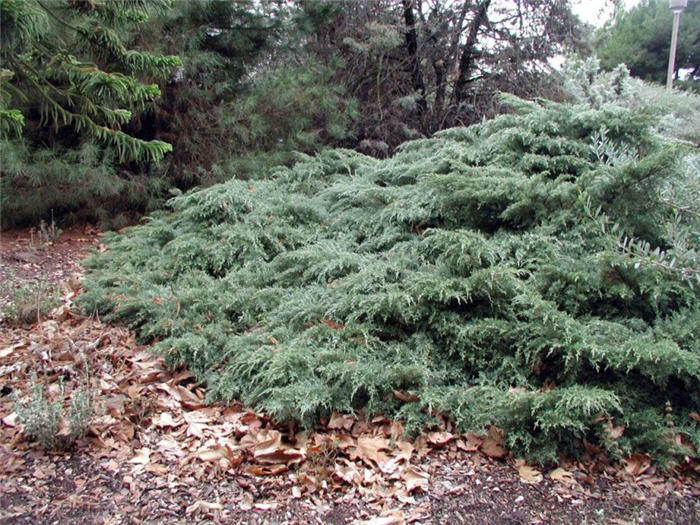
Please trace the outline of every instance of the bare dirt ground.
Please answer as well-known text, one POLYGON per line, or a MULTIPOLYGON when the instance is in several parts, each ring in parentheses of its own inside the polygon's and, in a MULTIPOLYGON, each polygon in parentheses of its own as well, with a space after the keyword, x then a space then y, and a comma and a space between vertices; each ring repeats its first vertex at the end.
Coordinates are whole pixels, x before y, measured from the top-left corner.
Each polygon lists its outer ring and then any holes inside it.
MULTIPOLYGON (((137 343, 131 331, 79 313, 72 300, 80 293, 78 261, 99 245, 98 232, 90 226, 70 229, 49 242, 37 243, 36 234, 22 230, 0 236, 0 278, 5 285, 0 307, 6 306, 16 289, 38 279, 60 289, 60 301, 48 316, 26 325, 7 320, 0 327, 0 523, 197 523, 206 521, 255 524, 364 523, 379 525, 414 523, 492 523, 515 524, 558 523, 700 523, 700 489, 698 465, 688 459, 671 472, 657 472, 650 457, 637 453, 620 464, 612 464, 590 445, 583 461, 568 461, 546 468, 527 464, 504 449, 500 430, 492 426, 481 434, 457 434, 448 420, 415 439, 404 439, 400 422, 335 414, 311 433, 290 426, 280 427, 267 417, 237 404, 206 403, 204 388, 185 370, 171 370, 144 346, 137 343), (16 413, 16 401, 28 399, 32 373, 53 401, 66 404, 79 387, 94 393, 95 414, 86 436, 66 450, 42 450, 27 434, 16 413)), ((70 433, 70 423, 62 418, 58 432, 62 438, 70 433)))
POLYGON ((14 230, 0 233, 0 307, 7 304, 11 296, 22 286, 40 284, 55 288, 63 282, 68 283, 73 276, 82 272, 79 262, 97 247, 99 241, 97 229, 89 225, 68 228, 56 237, 44 235, 37 229, 14 230))

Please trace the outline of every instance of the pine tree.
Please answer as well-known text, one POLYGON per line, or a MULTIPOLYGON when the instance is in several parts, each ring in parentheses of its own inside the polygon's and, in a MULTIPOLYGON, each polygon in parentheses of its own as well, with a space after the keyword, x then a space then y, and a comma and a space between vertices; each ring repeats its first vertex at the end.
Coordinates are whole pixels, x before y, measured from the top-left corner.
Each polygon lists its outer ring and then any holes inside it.
POLYGON ((173 148, 163 141, 144 141, 120 130, 132 119, 132 111, 143 108, 161 95, 157 84, 143 84, 139 78, 164 76, 181 63, 178 57, 166 56, 128 49, 123 45, 121 35, 126 26, 145 22, 152 8, 169 6, 167 0, 76 1, 64 0, 1 0, 0 5, 0 26, 3 34, 0 55, 4 67, 0 72, 0 138, 5 139, 24 131, 40 142, 72 141, 72 132, 115 149, 120 160, 158 161, 173 148))
POLYGON ((154 113, 139 116, 142 132, 172 143, 175 150, 166 167, 164 176, 180 189, 222 181, 234 174, 242 178, 259 175, 261 164, 268 166, 290 162, 294 149, 310 153, 327 144, 334 144, 347 135, 347 124, 354 112, 352 103, 332 80, 333 69, 322 66, 302 49, 302 43, 313 34, 313 29, 305 26, 295 5, 281 6, 278 2, 264 1, 191 0, 177 3, 151 20, 148 39, 140 34, 134 35, 134 43, 156 51, 172 53, 182 57, 184 65, 163 87, 163 98, 154 113))
POLYGON ((280 29, 279 22, 250 1, 192 0, 185 2, 176 2, 169 10, 163 10, 150 19, 148 33, 134 32, 129 36, 133 44, 156 53, 171 53, 182 57, 183 66, 162 83, 163 98, 153 111, 138 115, 138 133, 142 136, 157 138, 173 144, 174 151, 167 164, 156 175, 167 179, 173 185, 183 189, 216 181, 211 170, 222 158, 230 156, 238 144, 230 132, 230 105, 247 82, 247 75, 259 65, 271 45, 278 37, 280 29))

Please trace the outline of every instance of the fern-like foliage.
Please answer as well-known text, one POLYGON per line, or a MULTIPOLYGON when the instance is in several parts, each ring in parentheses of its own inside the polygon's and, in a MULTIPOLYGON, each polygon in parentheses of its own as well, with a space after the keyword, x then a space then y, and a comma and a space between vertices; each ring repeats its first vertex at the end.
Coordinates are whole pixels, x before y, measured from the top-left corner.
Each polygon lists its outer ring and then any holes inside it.
POLYGON ((648 116, 619 107, 594 108, 505 98, 515 111, 475 126, 445 130, 433 138, 407 142, 393 158, 379 161, 347 150, 331 150, 276 171, 268 180, 231 181, 170 200, 170 211, 156 214, 145 224, 109 238, 109 251, 90 260, 83 305, 135 326, 144 340, 154 341, 173 363, 184 363, 207 384, 211 398, 240 398, 283 419, 294 418, 309 424, 333 410, 351 411, 362 407, 405 418, 416 429, 438 412, 450 412, 462 429, 479 429, 490 423, 504 427, 510 446, 539 460, 582 450, 582 440, 596 441, 614 453, 635 450, 692 453, 673 449, 666 413, 669 403, 679 428, 697 436, 697 423, 689 415, 700 404, 700 307, 697 290, 682 276, 630 255, 601 224, 602 217, 634 237, 672 252, 662 220, 675 212, 664 198, 664 187, 682 172, 674 154, 648 131, 648 116), (601 137, 631 154, 625 162, 607 162, 598 142, 601 137), (611 421, 627 426, 623 440, 610 440, 604 428, 611 421), (415 390, 419 401, 406 404, 393 392, 415 390))

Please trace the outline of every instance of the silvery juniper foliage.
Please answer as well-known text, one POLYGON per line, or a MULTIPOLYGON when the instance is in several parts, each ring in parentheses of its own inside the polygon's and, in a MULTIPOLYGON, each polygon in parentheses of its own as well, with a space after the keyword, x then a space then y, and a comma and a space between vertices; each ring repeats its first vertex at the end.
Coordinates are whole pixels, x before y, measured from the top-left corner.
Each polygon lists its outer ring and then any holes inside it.
POLYGON ((379 161, 347 150, 332 150, 277 170, 269 180, 235 180, 171 199, 170 210, 153 216, 146 224, 109 237, 109 251, 92 258, 82 305, 137 327, 143 340, 156 342, 173 364, 184 363, 207 384, 211 398, 240 399, 283 420, 293 419, 312 424, 331 410, 381 412, 402 418, 416 430, 438 412, 451 413, 461 429, 481 429, 490 422, 504 428, 509 446, 535 459, 548 460, 557 454, 581 452, 584 438, 616 454, 645 450, 660 460, 688 450, 673 444, 673 433, 682 432, 698 445, 698 424, 688 415, 700 402, 700 314, 697 290, 682 276, 632 258, 601 225, 601 217, 654 247, 669 248, 662 220, 674 212, 661 195, 665 182, 679 176, 678 152, 649 133, 647 116, 621 107, 595 108, 504 98, 514 112, 468 128, 456 128, 404 144, 393 158, 379 161), (604 131, 604 139, 633 154, 623 163, 607 163, 595 146, 604 131), (613 441, 605 430, 612 423, 625 425, 624 436, 613 441), (415 391, 419 401, 404 403, 394 391, 415 391), (672 408, 674 427, 668 427, 667 402, 672 408))

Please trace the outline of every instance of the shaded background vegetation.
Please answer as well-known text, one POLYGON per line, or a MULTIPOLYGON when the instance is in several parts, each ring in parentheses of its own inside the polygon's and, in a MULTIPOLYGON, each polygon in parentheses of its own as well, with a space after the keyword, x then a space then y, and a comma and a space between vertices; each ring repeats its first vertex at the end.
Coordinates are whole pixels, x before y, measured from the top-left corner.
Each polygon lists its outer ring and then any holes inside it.
POLYGON ((1 0, 3 69, 0 78, 3 130, 2 227, 35 223, 52 215, 63 220, 100 220, 107 225, 118 225, 160 205, 172 187, 182 190, 230 178, 259 176, 276 163, 292 163, 296 152, 314 153, 327 146, 353 147, 376 156, 388 156, 403 140, 427 135, 449 126, 472 123, 493 112, 492 95, 500 89, 524 96, 552 94, 548 58, 580 46, 580 28, 566 2, 524 0, 515 5, 487 0, 402 1, 370 0, 365 2, 313 0, 248 2, 223 0, 90 2, 58 0, 1 0), (35 86, 19 60, 29 61, 41 86, 35 86), (90 118, 84 124, 61 116, 67 111, 90 118), (158 163, 155 145, 173 151, 158 163), (47 109, 46 97, 56 98, 47 109))
MULTIPOLYGON (((633 76, 644 80, 662 83, 666 81, 670 41, 670 31, 673 15, 666 0, 643 0, 640 4, 627 11, 622 11, 617 14, 615 22, 597 33, 594 47, 604 67, 611 69, 622 63, 626 64, 633 76)), ((686 10, 682 13, 676 60, 676 73, 683 68, 691 78, 700 77, 700 3, 690 1, 686 10)), ((693 88, 694 83, 686 83, 685 87, 693 88)))
MULTIPOLYGON (((232 178, 263 177, 273 165, 294 163, 298 152, 313 154, 326 147, 348 147, 376 157, 387 157, 405 140, 428 136, 447 127, 472 124, 497 113, 492 96, 500 90, 528 98, 535 96, 563 100, 570 96, 550 59, 574 53, 585 57, 593 48, 608 71, 625 61, 634 76, 650 80, 664 80, 670 14, 663 0, 649 0, 627 12, 622 11, 591 40, 591 28, 583 26, 572 13, 568 2, 549 0, 498 1, 494 0, 262 0, 123 1, 1 0, 3 68, 0 75, 0 125, 1 143, 0 219, 3 228, 31 224, 54 217, 62 221, 99 220, 106 226, 118 226, 162 205, 169 193, 232 178)), ((698 71, 699 4, 693 3, 684 15, 679 51, 679 67, 698 71)))

